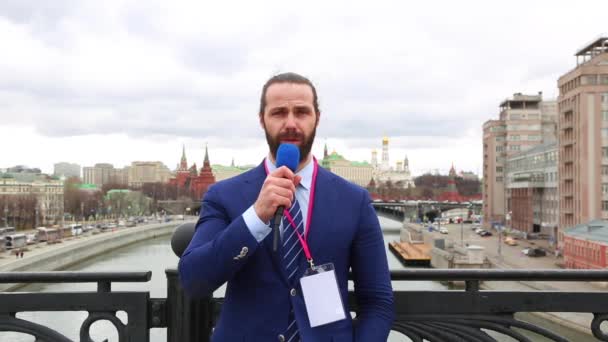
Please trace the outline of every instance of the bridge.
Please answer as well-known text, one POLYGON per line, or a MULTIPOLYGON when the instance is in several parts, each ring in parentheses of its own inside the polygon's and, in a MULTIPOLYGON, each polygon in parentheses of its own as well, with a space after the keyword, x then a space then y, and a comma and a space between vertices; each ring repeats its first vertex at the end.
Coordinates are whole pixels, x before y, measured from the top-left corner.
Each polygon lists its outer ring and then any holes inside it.
MULTIPOLYGON (((589 329, 599 341, 608 341, 608 335, 602 329, 601 324, 608 319, 608 292, 506 291, 485 291, 480 289, 481 281, 533 281, 556 282, 583 281, 608 281, 608 270, 442 270, 408 269, 391 272, 391 280, 399 282, 428 280, 437 281, 463 281, 466 285, 464 290, 421 291, 417 290, 400 290, 394 292, 396 317, 391 329, 417 342, 468 341, 480 342, 497 341, 489 331, 523 342, 535 340, 523 335, 522 330, 552 341, 564 342, 568 339, 542 327, 518 320, 515 314, 522 312, 563 312, 590 313, 594 316, 589 329)), ((28 311, 84 311, 88 313, 79 330, 80 341, 91 342, 90 329, 95 322, 107 320, 116 328, 120 342, 133 341, 150 341, 150 328, 167 328, 167 342, 209 342, 223 302, 223 298, 208 298, 193 300, 187 297, 180 285, 177 270, 169 268, 166 272, 168 290, 165 298, 151 298, 148 291, 112 291, 112 284, 120 282, 148 282, 151 278, 151 272, 80 272, 0 273, 0 283, 97 283, 97 290, 88 292, 37 293, 33 292, 0 293, 0 331, 19 332, 34 337, 36 341, 71 342, 68 338, 49 327, 19 318, 18 313, 28 311), (115 315, 121 310, 128 314, 128 322, 124 323, 115 315)), ((172 237, 172 248, 179 257, 193 235, 194 223, 186 223, 178 228, 172 237)), ((355 298, 351 292, 349 310, 356 315, 358 310, 355 298)))
POLYGON ((157 210, 164 210, 168 214, 173 215, 177 215, 194 214, 200 211, 201 203, 189 200, 164 200, 162 201, 157 201, 157 210))
POLYGON ((413 201, 391 202, 385 202, 381 201, 372 203, 377 212, 387 214, 400 221, 407 217, 411 218, 415 217, 421 220, 425 216, 431 220, 440 215, 440 213, 459 208, 471 210, 472 213, 479 214, 482 208, 482 204, 478 202, 448 202, 426 201, 413 201))

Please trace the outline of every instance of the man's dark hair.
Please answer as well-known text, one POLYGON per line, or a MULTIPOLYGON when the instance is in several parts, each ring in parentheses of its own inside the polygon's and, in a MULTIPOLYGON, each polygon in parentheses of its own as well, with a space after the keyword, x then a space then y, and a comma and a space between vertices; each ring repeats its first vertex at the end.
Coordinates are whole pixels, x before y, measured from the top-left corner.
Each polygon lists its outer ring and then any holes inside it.
POLYGON ((260 100, 260 104, 259 115, 263 116, 266 104, 266 97, 267 90, 272 84, 279 83, 285 83, 304 84, 310 86, 312 90, 313 96, 313 103, 314 109, 317 115, 319 115, 320 111, 318 103, 318 99, 316 89, 312 83, 309 79, 303 76, 296 73, 291 72, 287 72, 276 75, 272 77, 264 84, 260 100))

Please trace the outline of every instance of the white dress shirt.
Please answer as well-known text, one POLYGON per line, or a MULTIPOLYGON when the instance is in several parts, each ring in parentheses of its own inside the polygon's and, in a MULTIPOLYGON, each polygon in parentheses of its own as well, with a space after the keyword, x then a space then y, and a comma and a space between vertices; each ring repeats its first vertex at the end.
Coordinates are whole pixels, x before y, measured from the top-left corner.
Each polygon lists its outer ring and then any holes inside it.
MULTIPOLYGON (((295 173, 303 178, 296 188, 295 196, 300 206, 302 213, 304 230, 306 230, 309 199, 314 166, 312 158, 299 172, 295 173)), ((243 218, 248 228, 256 240, 260 242, 272 231, 270 223, 266 223, 261 220, 256 213, 253 205, 243 213, 243 218)), ((267 169, 271 174, 277 167, 271 162, 269 158, 265 158, 265 164, 267 169)), ((281 222, 280 232, 283 233, 282 223, 281 222)))

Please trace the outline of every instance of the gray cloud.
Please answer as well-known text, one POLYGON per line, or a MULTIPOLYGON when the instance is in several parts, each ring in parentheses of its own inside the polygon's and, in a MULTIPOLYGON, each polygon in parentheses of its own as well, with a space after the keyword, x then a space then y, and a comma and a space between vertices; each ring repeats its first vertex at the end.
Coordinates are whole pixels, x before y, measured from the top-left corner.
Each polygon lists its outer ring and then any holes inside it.
POLYGON ((208 140, 229 149, 265 143, 256 116, 260 88, 267 78, 278 71, 298 71, 312 78, 318 88, 323 114, 318 136, 342 140, 353 149, 377 146, 380 136, 397 137, 394 147, 411 148, 454 146, 464 139, 475 139, 484 121, 498 116, 498 102, 518 91, 554 94, 556 78, 573 66, 572 51, 597 34, 602 25, 602 8, 587 14, 548 2, 557 12, 548 14, 545 6, 534 5, 522 14, 515 5, 497 11, 486 4, 473 13, 463 10, 460 4, 416 4, 415 8, 394 8, 384 3, 364 6, 327 3, 318 8, 277 2, 269 6, 245 4, 237 10, 228 4, 205 4, 198 2, 176 7, 159 1, 100 2, 61 0, 50 3, 27 0, 10 0, 0 3, 0 39, 5 44, 0 64, 0 115, 4 123, 33 126, 39 134, 53 138, 122 133, 134 138, 159 141, 181 139, 208 140), (575 30, 564 27, 559 15, 583 15, 587 19, 575 30))

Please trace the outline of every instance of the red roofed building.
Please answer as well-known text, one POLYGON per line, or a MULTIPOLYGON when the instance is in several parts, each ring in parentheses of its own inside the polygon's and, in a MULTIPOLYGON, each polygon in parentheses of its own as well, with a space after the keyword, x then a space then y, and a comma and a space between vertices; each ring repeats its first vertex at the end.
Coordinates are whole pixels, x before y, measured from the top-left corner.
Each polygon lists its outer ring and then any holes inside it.
POLYGON ((216 182, 213 174, 209 160, 207 145, 205 148, 205 156, 203 165, 198 176, 192 179, 190 186, 191 190, 194 194, 196 198, 201 198, 206 192, 210 186, 216 182))
POLYGON ((195 162, 189 169, 188 167, 185 152, 185 147, 183 147, 182 156, 174 178, 169 180, 170 184, 178 187, 178 193, 184 194, 185 193, 189 193, 193 195, 195 199, 201 199, 211 185, 215 183, 216 181, 212 171, 209 159, 207 145, 205 148, 205 154, 203 166, 199 173, 195 162))

